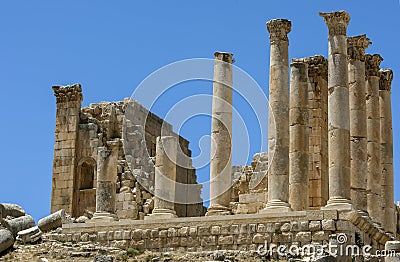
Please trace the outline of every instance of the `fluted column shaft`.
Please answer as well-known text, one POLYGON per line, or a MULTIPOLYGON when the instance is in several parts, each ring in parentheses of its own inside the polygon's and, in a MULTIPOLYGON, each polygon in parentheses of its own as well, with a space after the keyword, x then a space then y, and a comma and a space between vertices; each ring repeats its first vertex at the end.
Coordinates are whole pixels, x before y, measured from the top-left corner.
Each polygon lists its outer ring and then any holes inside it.
POLYGON ((349 94, 350 116, 350 137, 351 175, 350 192, 351 200, 355 208, 366 213, 367 209, 367 175, 365 171, 367 170, 367 128, 366 107, 365 94, 366 90, 365 85, 365 50, 371 43, 365 35, 359 35, 361 36, 348 37, 347 40, 349 64, 348 62, 349 82, 349 94))
POLYGON ((328 75, 328 122, 329 176, 329 199, 324 209, 351 209, 350 198, 350 122, 349 99, 347 57, 347 47, 346 32, 350 17, 348 13, 341 11, 340 12, 324 13, 320 13, 328 27, 329 31, 328 42, 329 40, 328 75))
POLYGON ((156 146, 155 176, 155 193, 154 208, 151 215, 144 219, 161 219, 177 217, 174 209, 175 193, 176 171, 176 162, 177 154, 178 138, 173 136, 163 136, 161 137, 157 137, 156 146))
POLYGON ((211 151, 210 170, 210 206, 206 214, 207 216, 218 215, 226 215, 231 213, 229 206, 230 202, 231 170, 232 124, 232 71, 233 53, 215 52, 214 75, 213 91, 212 110, 211 151))
POLYGON ((309 205, 309 139, 308 92, 308 75, 307 64, 295 61, 290 64, 291 71, 290 84, 289 134, 290 132, 289 161, 289 202, 293 210, 299 211, 308 209, 309 205))
POLYGON ((381 190, 384 220, 382 218, 382 225, 386 231, 395 234, 396 232, 396 213, 394 201, 394 184, 393 149, 392 113, 391 104, 391 85, 393 77, 393 73, 391 69, 380 69, 380 86, 379 96, 380 118, 380 138, 381 160, 382 189, 381 190))
POLYGON ((275 19, 267 22, 267 28, 270 34, 270 70, 269 93, 269 102, 270 108, 268 122, 268 156, 269 162, 268 185, 268 200, 267 207, 260 212, 275 212, 290 211, 289 198, 289 113, 288 72, 289 68, 288 59, 288 47, 289 43, 287 35, 291 30, 291 21, 283 19, 275 19))
POLYGON ((379 73, 379 66, 383 59, 378 54, 372 55, 368 54, 365 56, 366 76, 366 101, 367 123, 367 143, 368 161, 367 184, 367 210, 372 220, 376 223, 380 224, 381 222, 382 209, 381 186, 381 170, 380 165, 381 161, 380 146, 380 123, 379 100, 379 82, 380 78, 379 73))

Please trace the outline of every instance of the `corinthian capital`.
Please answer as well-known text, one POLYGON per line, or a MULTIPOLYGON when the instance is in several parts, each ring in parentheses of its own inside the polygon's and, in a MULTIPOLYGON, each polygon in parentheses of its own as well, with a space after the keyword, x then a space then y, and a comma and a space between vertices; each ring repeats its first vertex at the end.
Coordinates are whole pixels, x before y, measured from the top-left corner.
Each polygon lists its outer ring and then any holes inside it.
POLYGON ((289 42, 288 39, 287 35, 291 30, 291 21, 284 19, 274 19, 272 20, 271 20, 266 23, 268 31, 269 31, 270 35, 270 45, 275 44, 281 42, 289 42))
POLYGON ((365 62, 366 76, 379 76, 380 63, 384 60, 383 59, 379 54, 366 54, 365 57, 365 62))
POLYGON ((54 94, 56 98, 57 103, 67 102, 76 101, 82 101, 83 96, 82 95, 82 89, 80 84, 73 84, 75 85, 65 86, 53 86, 52 88, 54 92, 54 94))
POLYGON ((390 91, 391 90, 391 86, 393 78, 393 71, 390 69, 380 69, 379 71, 380 75, 380 79, 379 86, 380 90, 390 91))
POLYGON ((369 38, 368 39, 364 33, 363 35, 348 37, 347 40, 348 56, 349 60, 356 60, 365 61, 365 50, 368 46, 372 44, 372 43, 369 38))
POLYGON ((343 11, 337 11, 335 12, 331 12, 325 13, 321 12, 318 14, 322 17, 323 17, 325 22, 328 27, 329 33, 329 35, 346 35, 347 27, 350 20, 350 16, 347 12, 343 11))
POLYGON ((319 55, 303 58, 299 58, 293 59, 293 62, 303 62, 307 64, 308 66, 308 73, 309 77, 312 77, 321 76, 326 79, 328 78, 328 63, 327 59, 323 56, 319 55))

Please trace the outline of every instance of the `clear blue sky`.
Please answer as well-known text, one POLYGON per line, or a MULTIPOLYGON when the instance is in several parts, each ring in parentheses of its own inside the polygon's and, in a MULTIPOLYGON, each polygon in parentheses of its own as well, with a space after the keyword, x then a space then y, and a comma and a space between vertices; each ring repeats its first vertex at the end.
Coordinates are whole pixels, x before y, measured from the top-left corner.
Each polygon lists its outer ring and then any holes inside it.
MULTIPOLYGON (((2 122, 0 132, 2 147, 0 154, 0 202, 12 202, 20 204, 37 219, 49 213, 51 189, 51 179, 55 118, 55 101, 51 86, 57 84, 82 83, 85 105, 101 101, 117 101, 129 96, 138 84, 153 71, 174 61, 190 58, 212 58, 215 49, 235 53, 236 65, 247 71, 267 93, 268 85, 269 43, 265 22, 273 18, 286 18, 292 20, 292 31, 289 35, 290 41, 290 57, 302 57, 318 54, 327 55, 327 28, 318 12, 344 9, 352 15, 347 35, 366 34, 374 44, 366 51, 380 54, 385 59, 381 66, 393 68, 394 72, 392 95, 393 111, 394 153, 398 156, 400 148, 399 140, 400 120, 398 110, 400 75, 398 64, 400 60, 399 44, 399 2, 394 0, 374 1, 283 1, 242 1, 236 0, 204 1, 134 1, 130 0, 110 1, 97 0, 79 1, 74 0, 64 1, 0 1, 0 77, 2 122)), ((191 141, 194 155, 198 154, 199 149, 196 139, 209 133, 210 119, 205 118, 186 124, 181 133, 191 141)), ((400 158, 395 156, 396 190, 396 199, 400 201, 400 158)), ((209 82, 203 91, 210 92, 211 88, 209 82)), ((199 172, 200 177, 208 176, 205 170, 199 172)))

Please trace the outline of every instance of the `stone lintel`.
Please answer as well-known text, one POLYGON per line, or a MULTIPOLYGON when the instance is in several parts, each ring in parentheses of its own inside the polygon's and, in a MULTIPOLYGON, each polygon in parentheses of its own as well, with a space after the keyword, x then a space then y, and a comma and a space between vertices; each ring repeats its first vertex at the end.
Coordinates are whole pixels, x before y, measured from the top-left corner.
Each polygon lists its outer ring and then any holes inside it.
POLYGON ((289 41, 287 35, 291 30, 291 21, 286 19, 272 19, 266 23, 267 28, 270 34, 270 44, 276 44, 280 42, 284 42, 288 43, 289 41))
POLYGON ((364 33, 363 35, 347 37, 347 42, 348 56, 349 60, 356 60, 365 61, 365 50, 368 46, 372 44, 372 43, 369 38, 368 39, 364 33))
POLYGON ((346 35, 347 27, 349 23, 350 20, 350 16, 347 12, 343 11, 337 11, 333 12, 320 12, 319 15, 324 18, 324 20, 329 30, 329 35, 346 35))
POLYGON ((380 65, 383 60, 383 58, 378 54, 367 54, 366 53, 365 58, 366 76, 380 76, 379 73, 380 65))
POLYGON ((386 69, 381 69, 379 70, 380 76, 379 89, 383 91, 391 91, 391 87, 393 78, 393 72, 391 69, 385 68, 386 69))
POLYGON ((80 84, 73 84, 75 85, 59 86, 53 86, 52 88, 54 92, 54 94, 56 98, 57 103, 67 102, 74 101, 82 101, 83 98, 82 93, 82 89, 80 84))

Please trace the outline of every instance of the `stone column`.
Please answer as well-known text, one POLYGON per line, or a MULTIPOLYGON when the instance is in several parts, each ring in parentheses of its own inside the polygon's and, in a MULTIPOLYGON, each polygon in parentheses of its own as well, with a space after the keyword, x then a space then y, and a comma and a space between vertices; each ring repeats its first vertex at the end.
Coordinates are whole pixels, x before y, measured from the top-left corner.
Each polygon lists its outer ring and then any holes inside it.
POLYGON ((81 108, 81 103, 83 98, 82 93, 82 89, 80 84, 77 84, 69 86, 53 86, 54 94, 56 98, 57 106, 56 117, 55 138, 52 179, 53 183, 52 185, 51 214, 61 209, 65 209, 66 212, 70 214, 74 214, 74 182, 76 169, 77 155, 76 156, 79 121, 79 116, 81 108))
POLYGON ((177 217, 174 207, 175 195, 176 171, 176 162, 178 146, 178 138, 173 136, 163 136, 161 137, 157 137, 156 148, 155 178, 155 195, 154 208, 150 216, 145 217, 146 220, 151 219, 165 219, 177 217))
POLYGON ((382 225, 386 231, 396 235, 396 217, 395 213, 396 211, 394 201, 394 180, 393 157, 393 141, 392 120, 391 97, 391 85, 393 77, 393 73, 391 69, 381 69, 380 72, 379 96, 380 118, 380 138, 381 160, 382 189, 381 190, 383 209, 383 214, 382 225))
POLYGON ((328 79, 328 147, 329 151, 328 155, 329 161, 329 199, 324 209, 352 209, 350 198, 350 123, 349 100, 347 57, 347 48, 346 31, 351 16, 343 10, 338 12, 324 13, 320 13, 328 27, 329 31, 329 35, 328 39, 329 43, 328 72, 329 70, 328 79))
POLYGON ((309 205, 309 141, 308 92, 308 72, 306 63, 298 62, 294 60, 291 64, 290 92, 289 129, 290 136, 289 157, 289 202, 293 210, 299 211, 308 209, 309 205))
POLYGON ((383 59, 379 54, 368 54, 365 56, 366 76, 366 101, 367 123, 367 152, 368 156, 367 187, 367 210, 371 218, 375 223, 380 224, 381 222, 382 207, 381 190, 381 186, 380 149, 380 123, 379 100, 379 82, 380 78, 379 73, 379 66, 383 59))
POLYGON ((211 150, 210 171, 210 206, 205 216, 232 214, 229 207, 230 201, 231 173, 231 147, 232 125, 232 66, 233 58, 231 53, 215 52, 214 76, 212 110, 211 150))
POLYGON ((117 220, 117 216, 115 214, 116 185, 117 175, 118 177, 117 169, 118 163, 119 143, 119 139, 116 139, 112 141, 107 141, 108 148, 104 147, 99 147, 97 154, 97 176, 96 199, 96 211, 93 217, 94 220, 99 220, 110 221, 117 220))
POLYGON ((347 38, 348 56, 349 61, 348 65, 349 81, 349 94, 350 116, 350 150, 351 166, 350 175, 351 179, 350 186, 350 194, 351 200, 355 208, 366 214, 367 210, 367 176, 366 172, 367 168, 367 128, 366 107, 365 94, 366 90, 365 85, 365 50, 371 43, 365 35, 361 35, 347 38))
POLYGON ((289 41, 287 35, 291 30, 291 21, 283 19, 275 19, 267 22, 267 28, 270 34, 270 71, 269 94, 269 102, 270 106, 268 124, 268 155, 269 163, 268 186, 268 202, 266 208, 260 212, 286 212, 291 210, 289 203, 288 205, 289 197, 289 105, 288 82, 288 49, 289 41))

